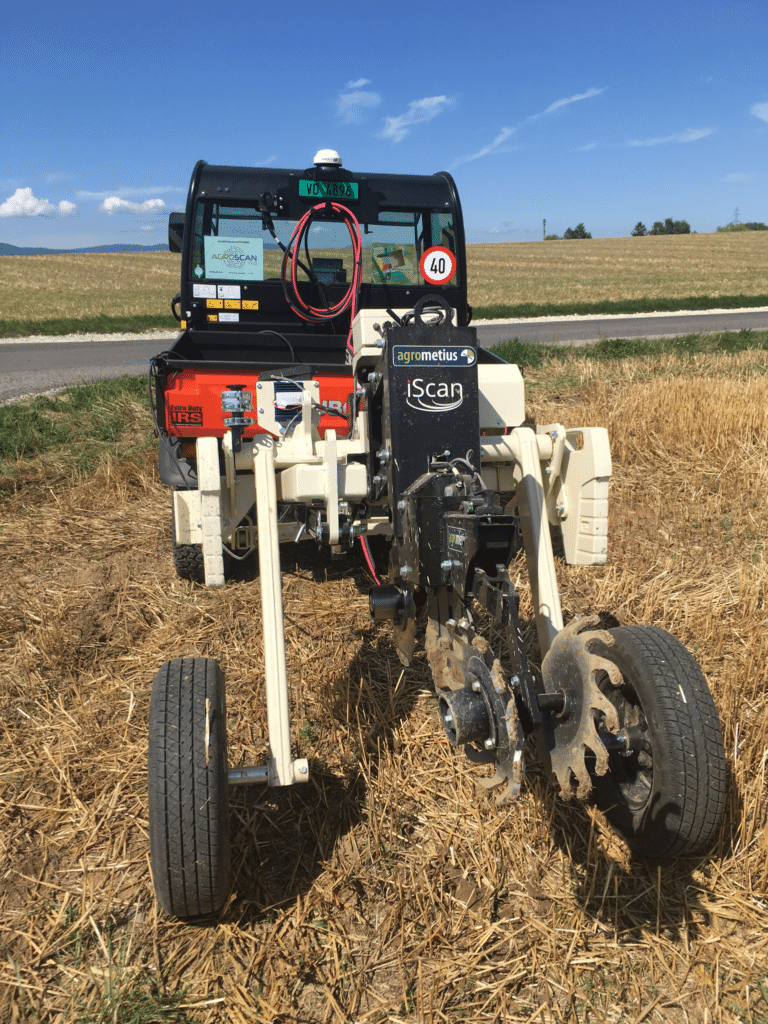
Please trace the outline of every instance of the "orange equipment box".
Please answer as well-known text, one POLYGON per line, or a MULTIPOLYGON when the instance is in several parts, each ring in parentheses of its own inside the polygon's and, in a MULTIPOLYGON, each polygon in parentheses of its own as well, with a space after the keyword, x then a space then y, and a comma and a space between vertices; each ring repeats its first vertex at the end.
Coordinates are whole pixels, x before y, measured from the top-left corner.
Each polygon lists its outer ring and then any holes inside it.
MULTIPOLYGON (((252 410, 244 414, 246 418, 253 419, 254 426, 244 428, 241 435, 245 440, 266 432, 256 424, 256 388, 258 373, 217 372, 190 370, 169 373, 164 391, 165 425, 169 435, 184 438, 211 436, 223 438, 228 428, 223 421, 232 414, 222 409, 222 392, 236 390, 250 393, 252 410)), ((334 429, 339 437, 347 437, 349 427, 347 419, 350 397, 355 387, 351 371, 345 373, 325 374, 313 374, 312 379, 319 382, 319 404, 329 411, 322 413, 319 428, 320 437, 324 438, 326 429, 334 429)))

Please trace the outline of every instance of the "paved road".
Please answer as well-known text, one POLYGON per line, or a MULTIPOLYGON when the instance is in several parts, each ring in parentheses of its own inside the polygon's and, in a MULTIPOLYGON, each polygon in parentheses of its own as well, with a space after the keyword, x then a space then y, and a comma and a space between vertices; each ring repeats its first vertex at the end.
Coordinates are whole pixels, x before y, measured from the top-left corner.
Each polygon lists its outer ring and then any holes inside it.
MULTIPOLYGON (((30 339, 0 339, 0 405, 19 398, 92 380, 145 374, 149 359, 175 340, 176 333, 153 332, 140 337, 120 335, 45 337, 30 339)), ((548 318, 477 324, 481 345, 488 347, 516 337, 523 341, 543 343, 584 344, 605 338, 663 337, 696 332, 749 329, 768 330, 768 309, 618 317, 581 317, 562 319, 548 318)))
POLYGON ((149 360, 173 342, 178 334, 154 332, 144 337, 131 337, 102 335, 96 340, 79 340, 79 336, 55 337, 40 337, 31 342, 0 338, 0 406, 12 400, 95 380, 147 374, 149 360))
POLYGON ((605 317, 545 318, 488 323, 478 322, 478 334, 484 347, 489 347, 516 337, 521 341, 548 344, 586 344, 605 339, 654 338, 708 332, 750 330, 768 330, 768 309, 704 312, 605 317))

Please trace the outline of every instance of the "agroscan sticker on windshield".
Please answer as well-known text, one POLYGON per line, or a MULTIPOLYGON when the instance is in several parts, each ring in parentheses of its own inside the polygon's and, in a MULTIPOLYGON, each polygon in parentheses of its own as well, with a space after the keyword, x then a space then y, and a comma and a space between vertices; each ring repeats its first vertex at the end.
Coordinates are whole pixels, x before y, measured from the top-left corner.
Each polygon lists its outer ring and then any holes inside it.
POLYGON ((204 236, 205 278, 210 279, 236 279, 254 281, 262 281, 264 277, 264 262, 263 258, 264 242, 262 238, 251 238, 204 236))

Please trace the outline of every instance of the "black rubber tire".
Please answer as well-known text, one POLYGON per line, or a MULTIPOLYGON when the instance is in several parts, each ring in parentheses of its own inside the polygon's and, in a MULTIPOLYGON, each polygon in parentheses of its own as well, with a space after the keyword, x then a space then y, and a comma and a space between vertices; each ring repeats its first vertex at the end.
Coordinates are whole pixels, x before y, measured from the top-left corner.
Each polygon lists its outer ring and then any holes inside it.
MULTIPOLYGON (((176 573, 180 578, 199 584, 205 584, 205 572, 202 545, 198 544, 176 544, 174 509, 172 504, 171 511, 171 527, 173 562, 176 573)), ((252 577, 255 571, 257 563, 257 554, 255 548, 245 560, 232 559, 224 550, 224 578, 227 580, 252 577)), ((255 509, 248 515, 255 519, 255 509)))
POLYGON ((662 858, 700 854, 712 846, 718 831, 725 801, 726 768, 721 728, 716 707, 704 676, 692 655, 674 636, 655 626, 628 626, 609 630, 615 641, 613 645, 597 644, 590 649, 618 666, 624 678, 624 685, 616 690, 604 677, 600 687, 618 710, 620 728, 638 724, 647 735, 647 749, 625 754, 611 752, 608 772, 602 777, 594 775, 594 798, 616 832, 635 853, 645 857, 662 858))
POLYGON ((173 501, 171 507, 171 530, 173 561, 176 573, 180 578, 201 584, 205 584, 205 576, 202 544, 176 544, 175 515, 173 501))
POLYGON ((225 698, 224 677, 216 659, 186 658, 164 662, 153 681, 149 720, 148 789, 150 852, 154 886, 158 901, 166 912, 186 920, 219 912, 231 889, 225 698), (206 717, 208 717, 208 743, 206 752, 206 717))
POLYGON ((203 585, 205 580, 203 554, 201 545, 177 545, 174 541, 173 550, 173 560, 176 573, 180 578, 203 585))

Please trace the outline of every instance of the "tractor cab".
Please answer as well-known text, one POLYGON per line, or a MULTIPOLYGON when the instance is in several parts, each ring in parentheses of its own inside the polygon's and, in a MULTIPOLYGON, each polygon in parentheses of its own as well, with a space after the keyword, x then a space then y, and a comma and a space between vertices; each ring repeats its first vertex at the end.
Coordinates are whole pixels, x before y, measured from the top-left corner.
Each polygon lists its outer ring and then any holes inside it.
POLYGON ((244 359, 258 358, 260 362, 299 362, 313 366, 350 362, 353 319, 360 310, 409 311, 425 296, 438 294, 455 312, 456 326, 467 326, 472 315, 467 303, 466 265, 462 213, 455 183, 447 172, 425 175, 355 173, 345 169, 335 150, 320 150, 312 167, 302 170, 216 166, 199 160, 192 174, 185 214, 170 214, 169 248, 182 254, 181 291, 174 301, 174 313, 188 336, 207 351, 218 348, 244 359))

